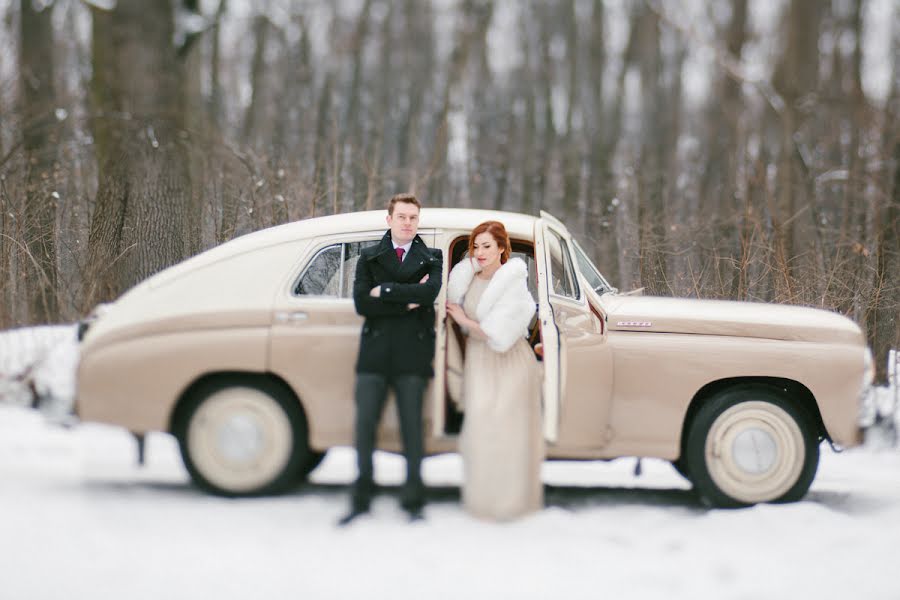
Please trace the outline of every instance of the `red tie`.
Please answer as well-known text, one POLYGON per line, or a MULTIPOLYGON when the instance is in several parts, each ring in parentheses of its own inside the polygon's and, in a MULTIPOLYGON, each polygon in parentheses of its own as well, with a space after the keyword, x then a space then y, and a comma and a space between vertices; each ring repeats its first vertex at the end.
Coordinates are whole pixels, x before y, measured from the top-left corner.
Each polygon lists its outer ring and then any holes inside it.
POLYGON ((405 251, 402 247, 396 247, 395 250, 398 260, 398 261, 402 262, 405 251))

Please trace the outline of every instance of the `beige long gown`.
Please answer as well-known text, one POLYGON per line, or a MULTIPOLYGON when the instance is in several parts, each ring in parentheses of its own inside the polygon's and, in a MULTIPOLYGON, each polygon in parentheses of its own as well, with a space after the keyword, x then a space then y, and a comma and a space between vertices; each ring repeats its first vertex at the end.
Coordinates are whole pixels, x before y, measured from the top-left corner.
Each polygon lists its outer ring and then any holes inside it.
MULTIPOLYGON (((526 339, 519 339, 508 352, 500 353, 488 348, 487 342, 470 335, 467 340, 463 374, 465 414, 460 442, 460 448, 464 464, 463 503, 466 510, 477 517, 492 520, 510 520, 541 509, 543 505, 543 489, 540 472, 544 454, 541 420, 541 386, 540 365, 526 339)), ((477 304, 490 281, 474 277, 465 296, 463 307, 468 316, 475 318, 477 304)))

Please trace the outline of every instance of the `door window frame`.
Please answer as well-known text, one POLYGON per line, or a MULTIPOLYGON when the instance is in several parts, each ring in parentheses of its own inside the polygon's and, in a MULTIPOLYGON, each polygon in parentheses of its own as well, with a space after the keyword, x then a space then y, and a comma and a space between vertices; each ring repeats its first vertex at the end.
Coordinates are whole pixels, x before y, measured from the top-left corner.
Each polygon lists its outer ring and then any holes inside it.
POLYGON ((296 291, 302 281, 309 272, 316 260, 325 253, 336 247, 340 247, 340 256, 339 269, 341 285, 344 283, 342 278, 345 249, 347 242, 335 242, 319 248, 305 265, 298 277, 294 278, 291 288, 291 295, 296 298, 323 298, 331 300, 343 299, 338 289, 338 295, 334 296, 326 294, 303 294, 296 291))
MULTIPOLYGON (((562 253, 563 269, 568 265, 576 294, 575 297, 557 293, 552 285, 554 273, 551 260, 547 260, 546 268, 548 280, 547 287, 549 299, 560 300, 583 308, 587 303, 587 298, 579 278, 579 272, 572 257, 571 249, 573 241, 570 236, 554 227, 552 223, 544 221, 543 226, 544 230, 557 237, 560 243, 560 249, 562 253)), ((545 254, 549 253, 551 249, 547 248, 545 254)))

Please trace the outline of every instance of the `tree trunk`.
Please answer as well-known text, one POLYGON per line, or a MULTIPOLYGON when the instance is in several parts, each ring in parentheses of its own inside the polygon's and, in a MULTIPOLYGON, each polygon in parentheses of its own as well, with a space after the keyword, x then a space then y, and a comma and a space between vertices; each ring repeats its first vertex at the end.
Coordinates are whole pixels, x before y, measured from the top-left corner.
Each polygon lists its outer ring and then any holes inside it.
MULTIPOLYGON (((190 124, 192 135, 178 133, 191 150, 189 154, 189 180, 199 184, 191 187, 186 215, 185 232, 187 243, 186 251, 188 255, 194 255, 202 250, 202 222, 204 189, 199 183, 204 181, 205 177, 206 152, 198 151, 198 141, 211 138, 212 122, 203 99, 202 83, 203 61, 202 45, 196 42, 198 33, 191 33, 180 49, 180 57, 184 64, 185 75, 183 96, 184 100, 182 123, 190 124)), ((199 0, 184 0, 184 9, 192 13, 194 18, 200 18, 199 0)))
POLYGON ((667 278, 666 255, 665 251, 666 223, 664 196, 666 166, 663 159, 664 141, 666 137, 662 77, 662 60, 659 42, 660 33, 658 16, 646 6, 642 6, 638 27, 638 45, 637 52, 640 70, 643 118, 641 129, 641 160, 638 171, 639 272, 641 285, 651 295, 671 295, 667 278))
POLYGON ((578 82, 578 19, 574 0, 570 0, 567 9, 567 25, 566 48, 568 62, 569 76, 567 87, 568 104, 565 119, 565 132, 562 147, 563 156, 561 161, 563 182, 563 206, 564 218, 571 223, 573 233, 581 235, 584 231, 584 223, 580 219, 579 203, 581 176, 579 141, 575 131, 573 121, 576 109, 579 103, 578 82))
POLYGON ((461 84, 470 53, 476 44, 485 42, 485 38, 491 18, 492 5, 471 0, 466 0, 463 6, 461 24, 457 32, 455 46, 451 54, 446 83, 435 125, 434 144, 427 175, 429 180, 428 197, 434 204, 445 204, 444 183, 446 179, 446 170, 447 146, 449 141, 448 126, 448 119, 454 100, 454 90, 461 84))
POLYGON ((797 135, 804 119, 799 108, 803 99, 818 88, 819 54, 818 44, 821 18, 825 7, 819 0, 792 0, 785 16, 786 43, 773 77, 773 84, 784 100, 784 106, 780 119, 780 153, 778 159, 778 181, 776 213, 771 215, 772 221, 779 225, 774 228, 776 248, 776 300, 782 302, 800 302, 801 298, 797 281, 798 255, 805 239, 798 210, 806 210, 805 203, 815 199, 806 197, 808 189, 803 180, 804 175, 797 151, 797 135))
MULTIPOLYGON (((426 94, 432 86, 435 59, 433 41, 433 15, 430 9, 430 3, 424 3, 419 0, 406 0, 403 13, 406 27, 406 34, 403 38, 403 69, 409 79, 405 83, 405 96, 409 99, 407 112, 399 119, 397 134, 397 168, 404 174, 399 185, 401 189, 416 192, 423 167, 419 160, 419 141, 421 128, 420 124, 426 103, 426 94)), ((427 203, 437 205, 438 199, 426 199, 427 203)))
POLYGON ((875 287, 870 307, 867 313, 866 324, 868 342, 873 351, 876 369, 876 381, 881 384, 886 383, 886 362, 889 350, 894 347, 900 350, 900 283, 897 276, 900 271, 900 141, 895 141, 893 148, 894 175, 890 195, 883 200, 876 225, 877 238, 875 287))
POLYGON ((325 74, 325 80, 317 102, 317 109, 316 134, 314 148, 314 161, 313 190, 309 216, 313 217, 325 214, 324 210, 328 196, 328 168, 329 142, 337 143, 329 137, 332 108, 332 84, 333 76, 330 71, 325 74))
POLYGON ((537 205, 538 209, 550 210, 551 188, 550 190, 552 168, 557 142, 557 131, 554 123, 553 108, 553 73, 551 51, 551 36, 549 18, 550 9, 544 6, 543 10, 535 12, 540 34, 540 62, 538 73, 542 104, 543 137, 538 152, 537 164, 535 168, 535 188, 538 192, 537 205))
POLYGON ((863 156, 867 142, 862 139, 867 124, 868 108, 861 82, 862 60, 862 0, 855 0, 850 24, 855 40, 851 63, 851 92, 846 113, 849 136, 846 155, 848 178, 844 187, 843 230, 847 235, 839 244, 839 251, 845 248, 850 249, 851 253, 847 264, 850 268, 838 271, 838 276, 846 287, 832 303, 844 314, 857 314, 865 273, 870 270, 865 267, 867 251, 865 253, 867 211, 866 192, 868 175, 864 172, 863 156))
POLYGON ((364 163, 366 167, 366 193, 363 208, 370 211, 380 204, 381 190, 385 174, 386 156, 388 149, 385 141, 389 125, 392 121, 390 115, 393 94, 396 89, 394 64, 392 59, 394 46, 393 25, 395 7, 391 2, 383 22, 380 34, 381 46, 379 57, 379 71, 381 76, 378 83, 376 97, 376 105, 371 113, 375 121, 372 139, 369 141, 364 163))
POLYGON ((336 154, 337 162, 334 194, 336 194, 335 204, 341 212, 359 209, 364 202, 364 197, 357 188, 364 186, 365 174, 360 168, 362 150, 361 119, 363 88, 363 62, 364 58, 363 51, 368 37, 371 17, 372 0, 365 0, 358 18, 352 41, 352 74, 346 98, 346 104, 340 125, 340 136, 336 154), (345 181, 354 182, 346 190, 344 185, 345 181), (345 176, 344 170, 350 171, 345 176))
POLYGON ((266 120, 265 110, 268 103, 268 91, 266 87, 266 75, 267 71, 266 52, 269 39, 270 27, 268 17, 262 14, 254 16, 253 27, 253 33, 255 44, 250 71, 250 80, 251 97, 245 113, 241 139, 252 147, 258 142, 266 139, 266 132, 260 130, 261 126, 266 120))
POLYGON ((220 0, 216 14, 214 25, 211 32, 210 73, 210 84, 209 105, 210 119, 216 132, 221 132, 223 124, 224 101, 221 77, 222 66, 221 51, 221 33, 222 23, 227 10, 227 0, 220 0))
POLYGON ((521 135, 521 211, 527 214, 532 214, 536 213, 534 200, 536 183, 535 170, 535 160, 536 120, 537 90, 534 84, 534 72, 531 59, 533 47, 527 24, 528 18, 522 17, 520 29, 523 40, 524 60, 520 78, 525 84, 519 87, 520 95, 524 97, 524 113, 522 118, 521 135))
POLYGON ((112 11, 93 10, 93 71, 92 92, 94 107, 93 127, 100 177, 89 237, 89 278, 85 298, 85 308, 97 302, 111 300, 144 278, 185 258, 190 248, 188 230, 191 190, 187 154, 180 139, 183 131, 184 105, 183 67, 173 45, 173 6, 168 0, 146 3, 139 0, 119 0, 112 11))
MULTIPOLYGON (((737 281, 745 274, 738 271, 742 266, 744 232, 738 233, 740 223, 747 214, 747 203, 745 198, 744 217, 734 201, 738 190, 737 179, 741 93, 740 84, 727 74, 723 72, 718 75, 716 83, 718 91, 710 98, 705 111, 708 127, 706 137, 706 161, 700 184, 700 212, 698 225, 705 235, 707 229, 710 236, 708 242, 700 245, 712 247, 715 263, 710 270, 722 284, 713 289, 716 296, 731 295, 742 285, 737 281), (708 223, 706 227, 701 226, 704 221, 708 223)), ((732 4, 732 17, 725 33, 725 45, 729 58, 739 62, 746 37, 747 11, 747 0, 734 0, 732 4)))
POLYGON ((885 194, 878 196, 875 225, 876 237, 876 262, 874 287, 866 317, 867 338, 874 355, 877 383, 883 384, 887 381, 886 363, 889 350, 893 348, 900 351, 900 254, 900 127, 897 109, 900 104, 900 8, 894 7, 893 49, 893 76, 891 92, 887 102, 884 137, 885 156, 892 154, 892 161, 886 163, 892 166, 893 172, 888 171, 884 180, 885 194))
POLYGON ((618 147, 621 129, 625 74, 637 43, 637 16, 632 19, 629 41, 626 49, 624 64, 620 67, 612 95, 612 106, 607 109, 604 101, 603 80, 607 65, 604 36, 605 26, 604 4, 602 0, 595 0, 592 21, 593 29, 591 39, 591 70, 593 80, 594 124, 591 145, 591 166, 588 199, 585 218, 588 234, 592 239, 597 263, 607 279, 615 286, 621 285, 620 251, 618 219, 620 203, 617 198, 616 176, 612 166, 618 147))
POLYGON ((14 315, 15 309, 16 288, 12 276, 14 272, 13 265, 13 235, 12 202, 6 191, 4 181, 0 179, 0 329, 8 329, 16 323, 14 315))
POLYGON ((22 130, 25 167, 24 241, 27 254, 20 263, 25 275, 25 289, 28 299, 28 321, 32 323, 46 323, 56 321, 59 313, 57 290, 56 206, 59 196, 57 189, 57 148, 59 140, 56 133, 53 48, 52 5, 37 11, 32 0, 20 0, 20 47, 19 60, 21 101, 24 119, 22 130))

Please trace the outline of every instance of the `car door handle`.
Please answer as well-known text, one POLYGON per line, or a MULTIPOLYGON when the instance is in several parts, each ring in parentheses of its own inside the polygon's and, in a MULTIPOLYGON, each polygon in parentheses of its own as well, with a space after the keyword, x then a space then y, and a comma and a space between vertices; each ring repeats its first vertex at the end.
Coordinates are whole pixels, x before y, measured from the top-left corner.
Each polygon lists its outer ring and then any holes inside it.
POLYGON ((295 311, 293 312, 280 312, 276 313, 275 317, 277 321, 285 323, 297 323, 305 321, 308 319, 308 313, 301 311, 295 311))

